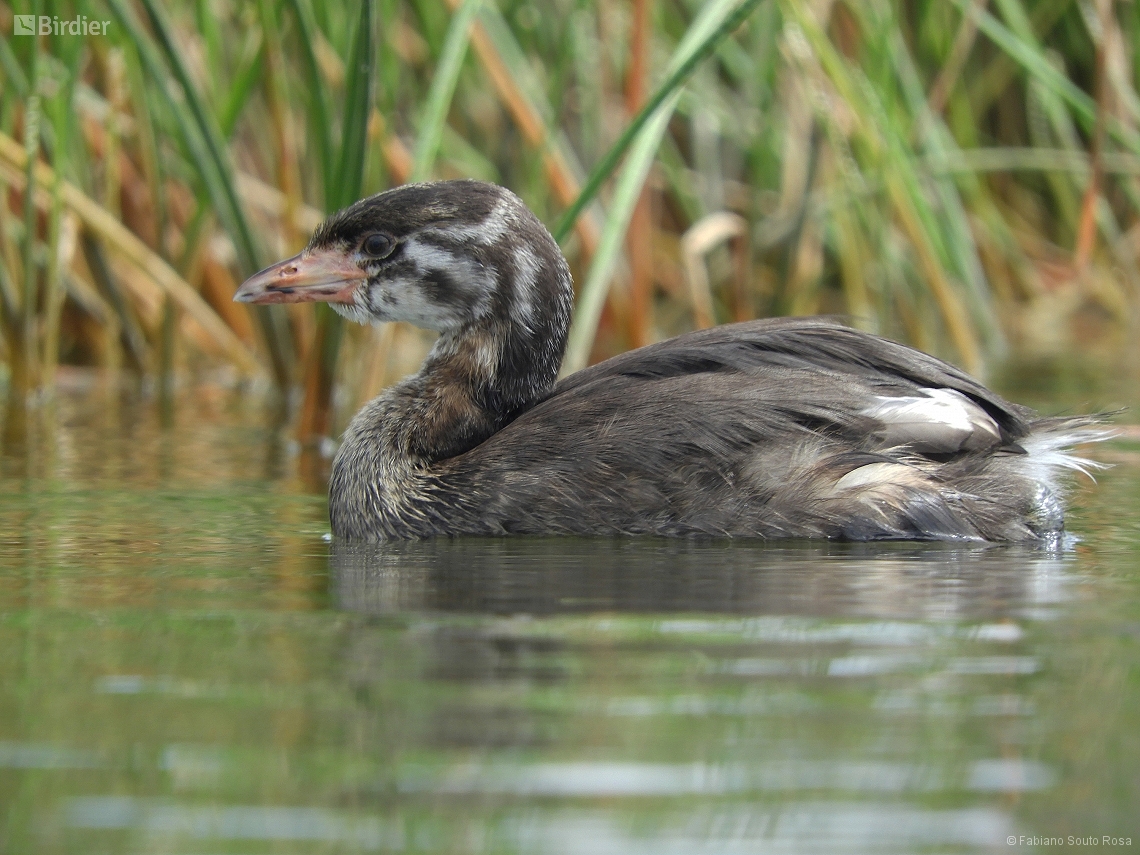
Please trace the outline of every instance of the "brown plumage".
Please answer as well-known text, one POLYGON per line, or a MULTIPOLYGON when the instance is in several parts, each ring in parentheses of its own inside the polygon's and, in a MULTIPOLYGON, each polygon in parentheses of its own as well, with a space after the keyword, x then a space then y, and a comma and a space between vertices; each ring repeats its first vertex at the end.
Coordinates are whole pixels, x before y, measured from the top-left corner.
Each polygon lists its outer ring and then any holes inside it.
POLYGON ((1095 418, 1045 419, 996 395, 958 369, 917 351, 822 319, 778 319, 721 326, 644 347, 554 382, 569 328, 572 286, 566 263, 549 233, 517 197, 496 185, 464 181, 402 187, 358 202, 325 222, 304 252, 247 280, 234 299, 252 302, 327 300, 342 314, 362 322, 406 320, 441 332, 421 371, 383 393, 353 418, 333 465, 329 516, 336 536, 369 540, 463 534, 648 534, 869 539, 1054 540, 1064 527, 1057 472, 1089 465, 1064 450, 1074 443, 1104 438, 1095 418))

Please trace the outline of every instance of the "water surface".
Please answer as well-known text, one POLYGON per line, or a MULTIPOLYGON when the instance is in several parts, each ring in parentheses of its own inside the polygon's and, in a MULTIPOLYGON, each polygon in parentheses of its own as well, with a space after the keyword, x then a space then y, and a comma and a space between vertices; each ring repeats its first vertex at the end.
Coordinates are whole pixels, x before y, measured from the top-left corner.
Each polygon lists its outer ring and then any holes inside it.
POLYGON ((1140 441, 1120 439, 1095 451, 1115 467, 1076 487, 1070 527, 1081 539, 1058 552, 1025 548, 587 539, 459 540, 353 548, 328 543, 324 499, 286 438, 267 428, 263 408, 237 395, 200 388, 181 397, 172 426, 161 428, 152 403, 124 401, 97 387, 71 391, 23 439, 0 452, 0 851, 15 853, 342 853, 371 852, 681 854, 1088 851, 1137 851, 1140 826, 1140 441), (1023 840, 1061 837, 1062 846, 1023 840))

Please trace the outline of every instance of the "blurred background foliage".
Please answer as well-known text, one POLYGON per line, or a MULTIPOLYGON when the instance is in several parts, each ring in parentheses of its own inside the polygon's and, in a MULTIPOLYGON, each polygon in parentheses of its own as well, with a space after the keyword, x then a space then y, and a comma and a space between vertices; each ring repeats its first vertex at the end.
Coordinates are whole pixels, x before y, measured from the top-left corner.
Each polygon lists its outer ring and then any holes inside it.
POLYGON ((300 249, 327 211, 408 180, 477 176, 516 190, 553 229, 572 263, 580 294, 567 369, 698 326, 778 314, 838 313, 856 326, 915 344, 981 374, 1011 355, 1042 361, 1083 354, 1127 366, 1140 323, 1140 76, 1140 9, 1115 0, 627 0, 373 0, 354 2, 195 0, 0 1, 0 380, 14 411, 51 396, 60 364, 113 368, 166 401, 177 384, 198 381, 261 384, 280 390, 280 412, 304 442, 335 435, 361 402, 418 365, 431 336, 400 324, 374 329, 345 325, 323 305, 253 308, 230 302, 243 277, 300 249), (14 35, 17 14, 106 25, 106 34, 14 35))

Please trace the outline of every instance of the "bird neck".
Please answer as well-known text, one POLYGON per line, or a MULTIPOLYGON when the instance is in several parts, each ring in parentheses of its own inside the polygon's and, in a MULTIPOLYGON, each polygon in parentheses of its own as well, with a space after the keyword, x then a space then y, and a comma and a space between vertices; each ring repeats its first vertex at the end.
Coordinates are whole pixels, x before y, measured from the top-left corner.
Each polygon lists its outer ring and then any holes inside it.
POLYGON ((570 271, 555 241, 525 207, 481 257, 480 268, 490 271, 496 279, 476 313, 465 322, 443 331, 419 371, 365 406, 347 430, 335 470, 357 469, 350 478, 395 487, 401 480, 400 472, 418 470, 476 447, 548 394, 556 380, 568 336, 574 291, 570 271))
POLYGON ((553 388, 564 349, 567 329, 531 327, 507 318, 494 318, 442 333, 419 371, 396 387, 400 403, 399 425, 388 425, 400 432, 399 445, 411 456, 430 462, 454 456, 480 444, 542 398, 553 388))

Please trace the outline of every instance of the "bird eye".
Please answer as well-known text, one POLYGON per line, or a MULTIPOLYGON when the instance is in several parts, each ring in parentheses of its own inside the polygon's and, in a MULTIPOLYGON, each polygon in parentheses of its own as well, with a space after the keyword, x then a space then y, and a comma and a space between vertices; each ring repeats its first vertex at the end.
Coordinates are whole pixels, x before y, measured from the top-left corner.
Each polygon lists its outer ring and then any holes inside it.
POLYGON ((391 253, 395 245, 393 240, 388 235, 381 233, 373 233, 364 239, 361 247, 363 252, 368 255, 378 258, 385 258, 391 253))

